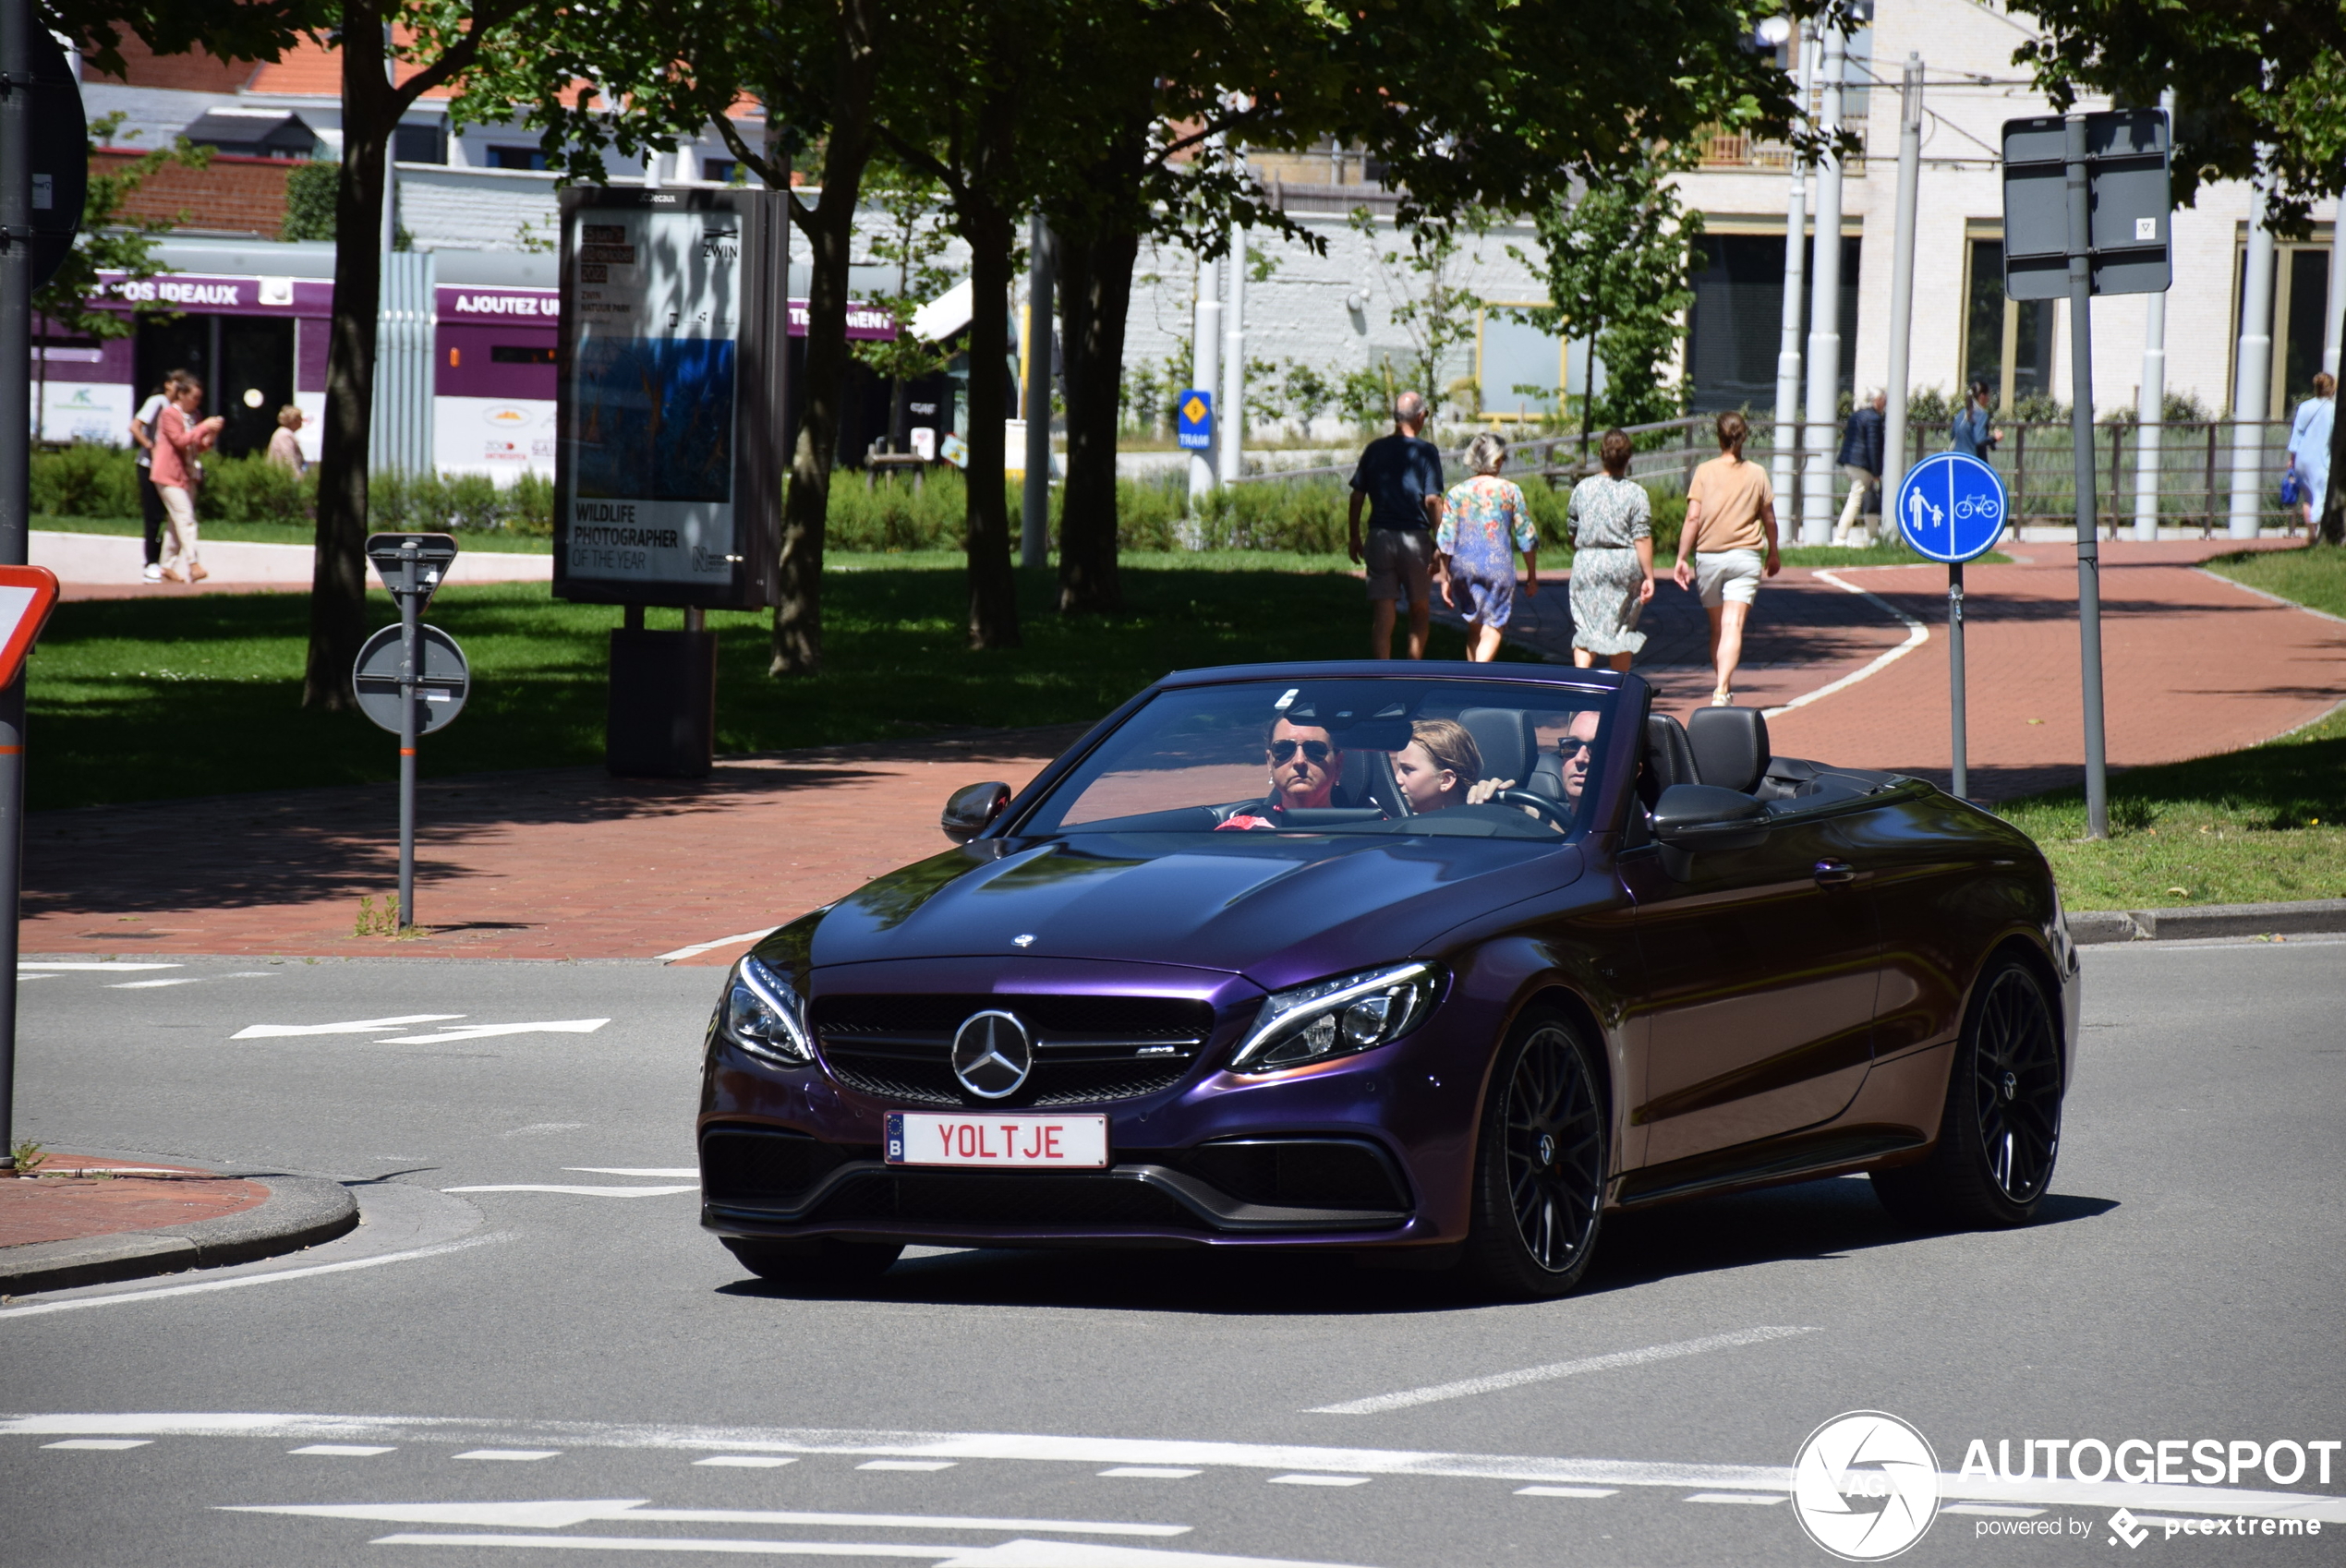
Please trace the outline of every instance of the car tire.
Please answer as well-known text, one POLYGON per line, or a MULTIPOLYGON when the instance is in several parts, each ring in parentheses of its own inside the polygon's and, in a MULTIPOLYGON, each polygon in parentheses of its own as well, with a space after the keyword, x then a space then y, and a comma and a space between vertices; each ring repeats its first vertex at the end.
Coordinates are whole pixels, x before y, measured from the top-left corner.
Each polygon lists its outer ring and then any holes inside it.
POLYGON ((1987 1229, 2016 1226, 2031 1220, 2050 1185, 2057 1157, 2064 1082, 2058 1025, 2041 983, 2024 963, 2009 957, 1993 962, 1974 993, 1952 1064, 1939 1139, 1922 1163, 1871 1172, 1875 1193, 1895 1219, 1918 1229, 1987 1229))
POLYGON ((1609 1164, 1610 1108, 1592 1048, 1576 1025, 1560 1012, 1541 1008, 1520 1019, 1499 1055, 1477 1138, 1473 1218, 1464 1261, 1476 1284, 1492 1294, 1515 1300, 1562 1297, 1579 1285, 1598 1241, 1609 1164))
POLYGON ((804 1290, 820 1291, 868 1282, 878 1277, 895 1262, 902 1251, 901 1244, 853 1243, 826 1237, 799 1240, 765 1240, 725 1238, 724 1245, 745 1268, 770 1283, 804 1290))

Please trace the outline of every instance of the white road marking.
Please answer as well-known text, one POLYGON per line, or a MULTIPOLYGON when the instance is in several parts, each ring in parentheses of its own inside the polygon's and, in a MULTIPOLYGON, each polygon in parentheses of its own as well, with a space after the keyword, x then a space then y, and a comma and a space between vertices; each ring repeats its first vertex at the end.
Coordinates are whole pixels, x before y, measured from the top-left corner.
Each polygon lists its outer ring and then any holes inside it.
POLYGON ((492 1233, 395 1253, 217 1280, 18 1307, 0 1309, 0 1320, 77 1310, 122 1303, 235 1289, 293 1279, 353 1271, 429 1257, 514 1239, 514 1233, 492 1233))
POLYGON ((1096 1474, 1105 1478, 1178 1479, 1190 1478, 1203 1473, 1200 1469, 1159 1466, 1118 1466, 1101 1470, 1096 1474))
POLYGON ((153 1441, 150 1439, 76 1439, 52 1442, 41 1445, 47 1449, 108 1451, 122 1451, 148 1445, 153 1441))
POLYGON ((559 1456, 560 1450, 523 1450, 480 1449, 458 1453, 452 1457, 461 1460, 515 1462, 530 1462, 540 1461, 559 1456))
POLYGON ((376 1043, 406 1044, 427 1044, 530 1033, 565 1033, 583 1034, 595 1032, 611 1020, 606 1018, 565 1020, 552 1020, 491 1025, 467 1025, 428 1035, 411 1035, 378 1040, 376 1043))
POLYGON ((1535 1486, 1518 1488, 1514 1495, 1524 1496, 1600 1499, 1616 1495, 1618 1489, 1581 1487, 1535 1486))
POLYGON ((221 1511, 417 1525, 502 1526, 557 1529, 591 1522, 814 1526, 858 1528, 968 1530, 1004 1532, 1043 1531, 1096 1536, 1166 1538, 1191 1533, 1190 1526, 1120 1522, 833 1512, 647 1507, 645 1500, 547 1500, 532 1502, 265 1505, 224 1505, 221 1511))
MULTIPOLYGON (((1559 1457, 1169 1439, 1135 1439, 1028 1433, 917 1431, 571 1421, 555 1422, 423 1417, 237 1412, 138 1412, 0 1415, 0 1436, 238 1436, 288 1440, 559 1445, 570 1449, 928 1457, 1103 1465, 1145 1465, 1433 1477, 1542 1484, 1663 1488, 1789 1495, 1789 1465, 1559 1457)), ((2346 1497, 2329 1492, 2115 1481, 2019 1480, 1941 1473, 1941 1495, 1949 1500, 2198 1514, 2295 1517, 2346 1525, 2346 1497)), ((514 1237, 502 1233, 402 1254, 144 1294, 172 1294, 359 1267, 514 1237)), ((10 1309, 0 1316, 57 1310, 133 1297, 116 1297, 10 1309)))
POLYGON ((1743 1492, 1698 1492, 1683 1498, 1683 1502, 1693 1503, 1764 1505, 1772 1505, 1786 1501, 1786 1496, 1781 1495, 1774 1496, 1743 1492))
POLYGON ((1270 1484, 1282 1484, 1324 1487, 1350 1487, 1366 1484, 1371 1478, 1363 1476, 1342 1476, 1310 1474, 1292 1474, 1269 1478, 1270 1484))
POLYGON ((1316 1407, 1304 1413, 1321 1414, 1370 1415, 1508 1389, 1529 1383, 1591 1372, 1622 1369, 1718 1350, 1794 1337, 1817 1330, 1799 1327, 1760 1327, 1680 1342, 1591 1357, 1316 1407))
POLYGON ((369 1544, 544 1548, 561 1550, 703 1552, 744 1555, 919 1559, 937 1562, 938 1568, 1340 1568, 1344 1565, 1102 1545, 1098 1543, 1020 1539, 991 1547, 915 1547, 865 1543, 828 1543, 713 1538, 484 1535, 441 1535, 408 1533, 378 1538, 369 1544))
POLYGON ((728 1454, 712 1456, 692 1461, 695 1466, 761 1468, 780 1467, 796 1463, 796 1458, 784 1456, 728 1454))
POLYGON ((175 969, 185 966, 175 962, 153 961, 106 961, 66 960, 49 961, 20 959, 18 964, 20 973, 27 971, 125 971, 175 969))
POLYGON ((728 945, 758 941, 777 928, 769 927, 689 946, 656 956, 654 961, 668 963, 696 956, 728 945))
POLYGON ((631 1198, 695 1192, 699 1189, 697 1183, 689 1186, 628 1187, 541 1184, 476 1185, 453 1187, 440 1190, 450 1193, 505 1192, 537 1192, 569 1195, 622 1198, 631 1198))
POLYGON ((200 977, 184 977, 158 979, 110 984, 105 988, 119 989, 132 989, 159 988, 200 983, 200 977))
POLYGON ((1845 592, 1857 595, 1907 627, 1906 641, 1880 655, 1857 670, 1776 707, 1764 710, 1764 717, 1772 719, 1856 684, 1905 656, 1929 639, 1929 633, 1926 624, 1873 593, 1840 579, 1832 571, 1818 571, 1813 575, 1845 592))
POLYGON ((418 1024, 463 1019, 463 1014, 420 1014, 313 1025, 254 1024, 229 1037, 233 1040, 300 1037, 361 1033, 395 1029, 418 1024))
POLYGON ((2048 1511, 2042 1508, 1985 1503, 1954 1503, 1943 1505, 1940 1511, 1947 1514, 2000 1517, 2024 1518, 2038 1516, 2048 1511))
POLYGON ((701 1173, 697 1166, 685 1167, 563 1167, 567 1171, 584 1174, 599 1174, 651 1178, 692 1178, 696 1181, 701 1173))
POLYGON ((867 1462, 855 1467, 861 1470, 932 1472, 955 1466, 956 1461, 948 1461, 880 1459, 867 1462))
POLYGON ((341 1456, 363 1457, 395 1452, 395 1445, 373 1445, 320 1443, 290 1449, 289 1453, 299 1455, 341 1456))

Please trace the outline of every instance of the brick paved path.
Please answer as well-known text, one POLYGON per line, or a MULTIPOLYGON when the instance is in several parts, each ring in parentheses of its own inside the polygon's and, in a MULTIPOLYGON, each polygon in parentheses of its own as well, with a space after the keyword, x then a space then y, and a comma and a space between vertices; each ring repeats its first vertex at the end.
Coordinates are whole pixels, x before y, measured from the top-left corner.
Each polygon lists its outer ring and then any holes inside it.
MULTIPOLYGON (((768 926, 845 893, 873 874, 945 848, 936 815, 952 788, 992 778, 1021 785, 1081 730, 1074 728, 726 759, 707 783, 666 785, 612 779, 591 767, 472 777, 422 787, 419 911, 434 934, 411 942, 352 936, 361 895, 382 896, 395 884, 395 798, 385 785, 40 814, 28 821, 25 953, 405 955, 642 959, 768 926)), ((2104 545, 2110 758, 2120 767, 2232 750, 2306 723, 2346 697, 2346 626, 2255 596, 2191 565, 2231 544, 2104 545)), ((2065 546, 2014 546, 2022 563, 1969 571, 1972 793, 1993 800, 2077 778, 2081 751, 2073 555, 2065 546)), ((1781 753, 1941 777, 1948 761, 1943 573, 1933 568, 1871 568, 1837 574, 1927 623, 1930 639, 1856 683, 1776 717, 1771 728, 1781 753)), ((1742 696, 1778 706, 1858 671, 1908 640, 1908 629, 1868 599, 1794 568, 1762 590, 1742 696)), ((1675 711, 1706 700, 1710 683, 1699 606, 1665 586, 1649 610, 1655 678, 1675 711)), ((1527 604, 1559 612, 1566 603, 1561 578, 1527 604)), ((728 963, 746 944, 733 942, 683 961, 728 963)))
POLYGON ((260 1205, 270 1197, 266 1187, 230 1176, 201 1180, 212 1174, 188 1167, 79 1156, 54 1155, 45 1160, 36 1179, 0 1178, 0 1248, 151 1229, 218 1218, 260 1205), (68 1180, 60 1174, 71 1170, 129 1169, 187 1171, 189 1180, 128 1176, 68 1180))

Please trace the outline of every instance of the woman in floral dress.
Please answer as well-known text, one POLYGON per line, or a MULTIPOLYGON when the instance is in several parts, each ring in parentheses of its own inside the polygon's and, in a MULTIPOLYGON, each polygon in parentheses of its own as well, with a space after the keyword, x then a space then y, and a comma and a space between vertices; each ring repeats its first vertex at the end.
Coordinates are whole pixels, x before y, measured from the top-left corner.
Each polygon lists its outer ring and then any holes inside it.
POLYGON ((1495 657, 1511 612, 1515 580, 1510 547, 1523 553, 1526 571, 1525 594, 1537 595, 1536 531, 1520 488, 1498 476, 1508 444, 1493 431, 1477 436, 1468 448, 1464 459, 1475 476, 1452 488, 1444 498, 1442 519, 1434 541, 1445 565, 1442 594, 1449 608, 1469 609, 1468 653, 1471 660, 1487 663, 1495 657), (1469 604, 1460 607, 1457 595, 1463 585, 1469 604))
POLYGON ((1632 448, 1626 434, 1616 428, 1602 438, 1599 456, 1606 472, 1579 481, 1569 499, 1568 520, 1575 548, 1569 591, 1575 630, 1572 651, 1576 667, 1591 668, 1598 655, 1608 656, 1613 669, 1626 672, 1647 639, 1636 629, 1642 609, 1654 595, 1650 499, 1643 486, 1626 476, 1632 448))

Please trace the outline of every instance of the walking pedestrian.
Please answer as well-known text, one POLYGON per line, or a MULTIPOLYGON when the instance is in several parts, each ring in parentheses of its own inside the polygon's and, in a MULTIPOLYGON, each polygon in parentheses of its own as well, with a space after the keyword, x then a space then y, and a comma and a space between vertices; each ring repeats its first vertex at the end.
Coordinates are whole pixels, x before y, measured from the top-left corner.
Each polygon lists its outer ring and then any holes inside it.
POLYGON ((151 473, 165 511, 170 531, 160 561, 160 577, 170 582, 200 582, 210 575, 200 562, 195 494, 200 480, 201 453, 212 446, 225 422, 220 416, 199 420, 203 388, 194 377, 183 375, 175 392, 158 414, 151 473))
POLYGON ((298 433, 305 424, 305 416, 297 405, 288 404, 281 407, 277 418, 278 428, 272 433, 266 450, 266 460, 298 478, 306 473, 307 462, 298 441, 298 433))
POLYGON ((1537 532, 1521 488, 1500 476, 1508 444, 1496 431, 1476 435, 1467 449, 1464 460, 1474 475, 1445 493, 1434 545, 1442 561, 1444 599, 1453 609, 1458 608, 1457 590, 1462 584, 1469 598, 1468 657, 1473 662, 1490 662, 1496 657, 1512 609, 1515 578, 1510 547, 1523 553, 1526 567, 1525 594, 1537 596, 1537 532))
POLYGON ((1964 406, 1957 414, 1951 427, 1952 450, 1987 462, 1990 452, 2000 445, 2001 431, 1991 424, 1991 397, 1986 381, 1975 380, 1971 384, 1964 406))
POLYGON ((1699 465, 1689 482, 1686 520, 1678 542, 1674 578, 1681 588, 1696 588, 1710 617, 1711 654, 1716 676, 1711 706, 1732 706, 1732 679, 1739 665, 1744 630, 1761 578, 1776 576, 1781 569, 1776 513, 1766 469, 1742 457, 1749 426, 1740 412, 1719 414, 1715 427, 1722 455, 1699 465))
POLYGON ((2296 476, 2299 506, 2308 544, 2313 543, 2327 500, 2329 456, 2335 413, 2336 379, 2326 372, 2317 372, 2312 380, 2312 395, 2302 402, 2295 412, 2288 445, 2288 470, 2296 476))
POLYGON ((1431 534, 1440 517, 1445 483, 1439 450, 1419 435, 1430 416, 1424 398, 1415 392, 1405 392, 1395 400, 1396 431, 1368 443, 1352 476, 1348 517, 1348 555, 1355 563, 1366 563, 1373 658, 1390 658, 1397 598, 1407 604, 1409 614, 1408 653, 1410 658, 1424 658, 1430 628, 1432 576, 1440 570, 1431 534), (1363 505, 1368 509, 1368 537, 1362 540, 1363 505))
POLYGON ((1855 542, 1862 547, 1871 537, 1860 527, 1863 515, 1879 513, 1884 458, 1886 392, 1877 391, 1850 415, 1836 459, 1852 487, 1832 538, 1834 546, 1850 544, 1853 528, 1860 530, 1855 542))
POLYGON ((156 426, 161 411, 188 373, 180 368, 168 372, 161 385, 141 403, 127 428, 136 452, 135 469, 141 515, 144 550, 143 579, 148 582, 161 582, 160 554, 162 531, 165 517, 163 501, 152 481, 151 467, 156 426))
POLYGON ((1654 594, 1651 501, 1644 486, 1626 477, 1633 446, 1625 432, 1617 428, 1604 432, 1598 450, 1604 472, 1580 480, 1572 490, 1566 517, 1575 550, 1568 586, 1574 628, 1572 654, 1576 668, 1590 668, 1599 655, 1607 657, 1614 670, 1626 672, 1647 638, 1636 629, 1643 609, 1654 594))

